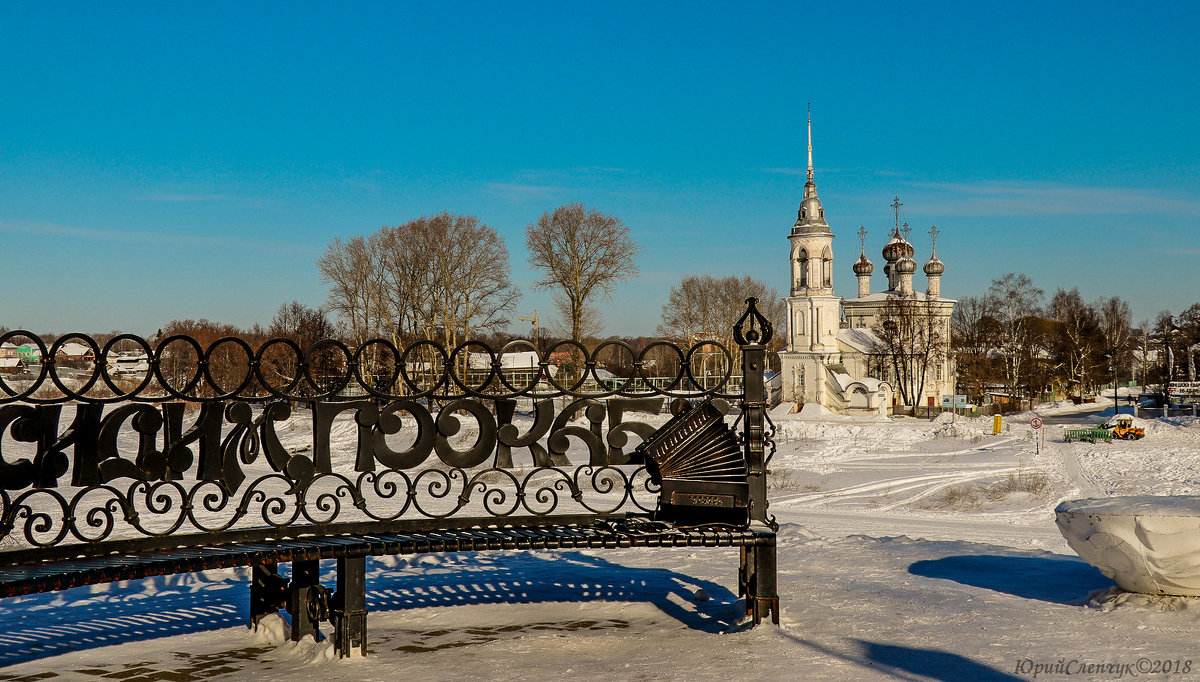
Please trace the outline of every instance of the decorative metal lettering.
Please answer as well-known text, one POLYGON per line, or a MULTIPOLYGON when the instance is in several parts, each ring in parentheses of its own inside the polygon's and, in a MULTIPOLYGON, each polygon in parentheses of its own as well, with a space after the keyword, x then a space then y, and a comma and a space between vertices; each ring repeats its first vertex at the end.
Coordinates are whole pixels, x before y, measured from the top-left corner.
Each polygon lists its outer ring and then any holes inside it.
MULTIPOLYGON (((272 339, 255 349, 245 340, 226 337, 205 347, 193 338, 175 335, 154 343, 126 334, 101 345, 84 334, 70 334, 49 344, 22 330, 0 334, 0 342, 25 342, 39 361, 0 375, 0 535, 26 547, 317 524, 390 522, 398 520, 651 512, 659 491, 633 447, 654 433, 668 399, 677 413, 680 401, 714 397, 746 407, 735 354, 711 341, 702 342, 709 354, 715 346, 726 359, 718 376, 695 376, 692 350, 657 341, 639 353, 624 344, 608 342, 591 354, 574 343, 557 344, 582 359, 580 376, 557 377, 545 356, 520 371, 505 368, 504 355, 473 341, 450 351, 426 340, 401 349, 380 338, 353 349, 331 339, 303 349, 288 339, 272 339), (629 376, 600 377, 600 353, 620 353, 629 376), (59 357, 67 340, 87 347, 90 369, 59 357), (662 374, 664 349, 676 372, 663 378, 648 375, 647 353, 658 353, 657 373, 662 374), (353 453, 334 448, 349 438, 353 428, 353 453), (121 369, 130 356, 142 370, 121 369)), ((734 333, 739 343, 762 348, 772 329, 751 303, 734 333)), ((761 426, 751 445, 762 456, 761 426)))

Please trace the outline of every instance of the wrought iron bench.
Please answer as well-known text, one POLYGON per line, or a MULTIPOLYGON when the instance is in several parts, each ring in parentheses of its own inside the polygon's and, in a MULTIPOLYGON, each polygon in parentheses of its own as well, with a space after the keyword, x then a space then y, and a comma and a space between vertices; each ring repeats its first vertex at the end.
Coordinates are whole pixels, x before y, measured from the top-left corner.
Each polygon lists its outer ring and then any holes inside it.
POLYGON ((739 592, 755 625, 768 616, 778 624, 774 519, 767 514, 766 465, 773 448, 761 371, 771 328, 751 300, 734 329, 735 352, 712 342, 686 350, 662 341, 636 353, 623 344, 607 343, 592 352, 564 341, 521 372, 504 360, 513 347, 496 352, 474 341, 449 351, 430 341, 399 348, 379 338, 352 348, 332 339, 302 349, 291 340, 273 339, 257 346, 236 338, 221 338, 205 347, 190 337, 172 336, 151 342, 126 334, 101 346, 83 334, 67 335, 48 345, 24 330, 3 334, 0 342, 28 339, 44 358, 35 377, 0 376, 0 434, 10 433, 0 460, 0 597, 214 568, 251 567, 250 622, 287 608, 295 641, 318 632, 321 621, 331 621, 338 655, 366 653, 366 556, 511 549, 667 547, 740 547, 739 592), (671 428, 697 431, 696 415, 708 415, 704 438, 724 428, 723 412, 737 412, 733 447, 696 445, 680 458, 681 437, 655 437, 671 428), (109 358, 129 344, 142 349, 149 369, 131 379, 112 376, 109 358), (90 345, 95 362, 90 369, 69 371, 55 360, 65 342, 90 345), (563 379, 544 359, 563 347, 582 360, 577 378, 563 379), (596 371, 602 359, 616 354, 633 366, 631 376, 604 383, 596 371), (651 352, 674 358, 679 370, 661 386, 647 375, 651 352), (677 415, 660 430, 629 415, 666 409, 677 415), (336 592, 319 584, 319 561, 336 559, 336 592), (718 448, 724 451, 722 464, 696 469, 697 459, 718 448), (283 563, 292 564, 289 579, 277 572, 283 563), (530 419, 515 419, 522 406, 533 414, 530 419), (630 433, 643 442, 628 449, 630 433))

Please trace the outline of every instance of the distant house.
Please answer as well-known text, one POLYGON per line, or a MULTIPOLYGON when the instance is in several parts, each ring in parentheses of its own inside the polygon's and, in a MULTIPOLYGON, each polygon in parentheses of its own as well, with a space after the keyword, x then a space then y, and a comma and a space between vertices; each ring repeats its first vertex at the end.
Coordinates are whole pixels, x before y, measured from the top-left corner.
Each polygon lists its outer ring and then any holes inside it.
POLYGON ((0 370, 12 372, 16 371, 23 366, 41 364, 41 351, 36 345, 30 344, 17 345, 7 342, 0 345, 0 370))
POLYGON ((95 354, 90 346, 85 344, 74 342, 68 342, 58 349, 56 359, 61 360, 89 362, 94 362, 95 358, 95 354))

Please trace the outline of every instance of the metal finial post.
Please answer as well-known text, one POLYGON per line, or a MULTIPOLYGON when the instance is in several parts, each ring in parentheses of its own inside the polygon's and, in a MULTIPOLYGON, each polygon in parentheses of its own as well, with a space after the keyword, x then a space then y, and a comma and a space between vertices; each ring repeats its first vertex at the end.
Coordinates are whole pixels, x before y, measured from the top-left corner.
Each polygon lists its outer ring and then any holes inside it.
POLYGON ((931 225, 929 232, 931 239, 931 243, 932 255, 936 257, 936 242, 937 236, 940 232, 936 226, 937 225, 931 225))
POLYGON ((895 219, 894 234, 899 234, 900 219, 899 221, 900 210, 903 205, 900 201, 897 194, 893 202, 890 206, 892 207, 895 219))
POLYGON ((908 238, 911 232, 911 228, 907 222, 904 222, 901 229, 901 233, 905 241, 908 241, 908 238))
POLYGON ((865 238, 868 232, 864 225, 860 225, 859 231, 857 232, 860 238, 860 249, 863 256, 865 256, 865 238))

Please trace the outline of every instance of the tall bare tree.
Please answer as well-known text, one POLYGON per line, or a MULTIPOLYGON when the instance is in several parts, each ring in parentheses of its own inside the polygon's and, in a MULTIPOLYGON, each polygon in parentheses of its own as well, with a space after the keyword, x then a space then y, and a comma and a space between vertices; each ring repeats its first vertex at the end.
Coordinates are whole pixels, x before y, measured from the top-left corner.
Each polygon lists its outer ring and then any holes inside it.
POLYGON ((1130 304, 1119 297, 1115 296, 1108 298, 1102 298, 1095 304, 1099 314, 1101 331, 1104 347, 1111 356, 1114 371, 1123 372, 1130 369, 1130 354, 1135 343, 1133 319, 1130 304))
POLYGON ((381 269, 375 256, 377 250, 363 236, 355 236, 344 242, 335 236, 317 262, 323 282, 329 286, 328 307, 346 322, 349 332, 356 342, 360 344, 381 332, 385 318, 381 269))
POLYGON ((449 348, 470 339, 478 332, 493 331, 509 323, 504 314, 512 308, 521 293, 510 282, 509 253, 499 234, 476 217, 445 212, 432 216, 424 216, 397 226, 385 226, 372 237, 377 246, 390 322, 399 334, 440 341, 449 348))
POLYGON ((530 264, 542 272, 542 277, 534 283, 535 287, 552 289, 570 315, 571 339, 577 342, 582 340, 587 306, 598 295, 603 298, 610 295, 618 282, 637 276, 639 271, 636 262, 639 248, 621 219, 586 207, 581 203, 571 203, 545 213, 526 227, 526 243, 530 264))
POLYGON ((1068 395, 1079 395, 1089 390, 1094 379, 1095 360, 1101 344, 1099 315, 1095 308, 1085 303, 1077 287, 1070 290, 1059 288, 1051 299, 1048 312, 1055 323, 1052 349, 1057 363, 1057 375, 1063 380, 1068 395))
POLYGON ((997 318, 1001 326, 1001 350, 1005 364, 1005 383, 1010 392, 1019 393, 1022 381, 1028 371, 1034 344, 1034 327, 1032 318, 1036 316, 1044 291, 1033 285, 1032 279, 1023 274, 1008 273, 993 281, 988 293, 989 303, 997 312, 997 318))
POLYGON ((991 299, 987 297, 965 296, 955 305, 951 319, 952 331, 952 345, 954 349, 958 374, 958 388, 977 401, 982 400, 987 385, 1002 378, 1002 372, 998 377, 994 355, 1000 345, 1001 329, 991 299))
POLYGON ((921 299, 911 294, 890 297, 881 311, 878 322, 873 330, 880 342, 874 352, 884 358, 903 404, 917 407, 931 372, 944 359, 949 347, 945 328, 932 298, 921 299))

